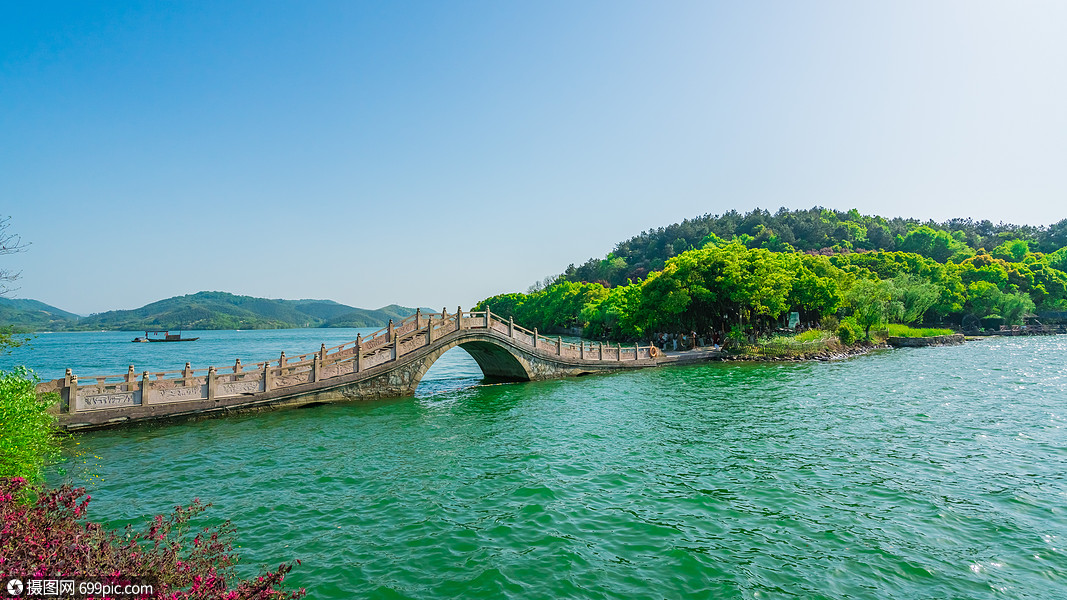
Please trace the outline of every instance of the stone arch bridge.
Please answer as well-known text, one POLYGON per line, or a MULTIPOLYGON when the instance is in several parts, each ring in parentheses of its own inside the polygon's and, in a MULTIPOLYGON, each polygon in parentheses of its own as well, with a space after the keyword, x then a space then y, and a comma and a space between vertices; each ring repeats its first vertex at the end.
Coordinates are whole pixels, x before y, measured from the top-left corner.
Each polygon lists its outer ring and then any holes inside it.
POLYGON ((248 364, 236 363, 223 368, 192 369, 188 362, 182 370, 138 374, 131 365, 127 373, 113 376, 79 377, 68 369, 64 378, 38 384, 38 393, 58 392, 61 398, 58 408, 59 425, 68 430, 102 428, 130 422, 371 398, 412 396, 424 374, 441 355, 459 345, 473 357, 489 381, 532 381, 655 366, 667 360, 652 347, 563 342, 559 337, 547 337, 486 311, 466 312, 460 309, 453 313, 416 314, 353 342, 307 354, 248 364))

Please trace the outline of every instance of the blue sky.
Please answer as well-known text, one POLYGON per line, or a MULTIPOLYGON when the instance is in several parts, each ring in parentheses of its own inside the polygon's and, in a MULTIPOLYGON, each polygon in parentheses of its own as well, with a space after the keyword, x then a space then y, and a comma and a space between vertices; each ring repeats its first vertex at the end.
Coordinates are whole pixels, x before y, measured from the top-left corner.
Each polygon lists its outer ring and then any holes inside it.
POLYGON ((0 7, 0 212, 31 246, 25 253, 0 258, 3 267, 23 271, 15 297, 35 298, 78 313, 135 307, 164 297, 207 290, 281 298, 327 298, 367 308, 386 304, 467 306, 490 294, 524 289, 535 280, 611 250, 614 243, 647 229, 705 213, 816 206, 939 220, 957 216, 1045 225, 1067 217, 1067 69, 1066 2, 485 2, 342 2, 6 3, 0 7))

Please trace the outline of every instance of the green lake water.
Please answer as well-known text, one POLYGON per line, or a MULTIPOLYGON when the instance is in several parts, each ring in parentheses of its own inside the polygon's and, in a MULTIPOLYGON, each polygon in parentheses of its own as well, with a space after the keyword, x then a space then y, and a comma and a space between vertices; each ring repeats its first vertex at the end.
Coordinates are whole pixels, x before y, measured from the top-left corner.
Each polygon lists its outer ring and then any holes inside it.
MULTIPOLYGON (((325 406, 164 426, 143 426, 77 435, 84 458, 67 463, 67 478, 91 489, 90 516, 117 525, 136 523, 197 497, 212 504, 208 521, 230 519, 236 524, 244 573, 295 558, 303 560, 288 581, 308 588, 310 598, 626 598, 1066 598, 1067 583, 1067 336, 984 340, 953 347, 883 351, 835 363, 710 364, 536 383, 478 386, 478 367, 458 348, 440 359, 415 398, 325 406)), ((285 332, 205 332, 222 336, 217 356, 256 359, 317 349, 322 330, 285 332)), ((58 334, 37 338, 37 350, 6 358, 54 376, 66 365, 104 360, 84 348, 115 334, 58 334)), ((138 346, 115 338, 114 349, 135 354, 138 346)), ((117 373, 138 356, 122 355, 117 373)), ((179 368, 186 358, 151 368, 179 368)))

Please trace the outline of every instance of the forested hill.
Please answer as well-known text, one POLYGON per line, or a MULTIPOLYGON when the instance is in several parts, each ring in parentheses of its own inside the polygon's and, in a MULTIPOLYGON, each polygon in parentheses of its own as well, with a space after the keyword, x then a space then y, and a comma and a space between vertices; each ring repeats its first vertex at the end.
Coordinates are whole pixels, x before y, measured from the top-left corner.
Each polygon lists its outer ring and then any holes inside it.
POLYGON ((25 299, 12 299, 0 297, 0 326, 14 329, 18 331, 53 331, 65 329, 76 323, 80 316, 35 300, 25 299))
POLYGON ((971 330, 1020 325, 1027 320, 1063 320, 1067 314, 1067 219, 1046 227, 1020 226, 960 219, 939 223, 877 217, 817 208, 803 211, 757 211, 701 217, 647 232, 617 245, 613 253, 547 279, 525 293, 501 294, 484 300, 479 306, 545 332, 582 327, 586 336, 620 340, 645 340, 650 333, 697 332, 702 335, 731 333, 741 339, 784 327, 783 316, 796 312, 803 323, 835 330, 839 321, 849 331, 860 324, 865 336, 876 323, 933 324, 971 330))
POLYGON ((392 305, 376 309, 362 309, 327 300, 283 300, 241 296, 223 292, 200 292, 193 294, 165 299, 136 309, 111 311, 80 317, 36 301, 0 299, 0 326, 13 328, 20 331, 46 331, 111 330, 138 331, 148 329, 255 329, 321 327, 380 327, 386 325, 389 319, 399 320, 414 313, 416 309, 392 305))
MULTIPOLYGON (((952 260, 957 262, 986 250, 991 251, 1007 242, 1017 240, 1026 242, 1028 252, 1049 254, 1067 246, 1067 218, 1047 227, 975 221, 969 218, 938 222, 864 215, 855 210, 844 212, 816 207, 808 210, 787 210, 783 207, 774 213, 758 209, 746 214, 730 211, 720 215, 705 215, 648 231, 620 243, 603 259, 592 258, 580 266, 570 265, 562 275, 565 280, 575 282, 597 282, 610 286, 626 284, 627 280, 641 281, 652 271, 662 269, 667 260, 690 249, 704 247, 709 241, 738 239, 748 247, 782 251, 816 252, 827 255, 855 251, 901 251, 919 254, 942 263, 952 260)), ((1067 253, 1062 253, 1059 269, 1067 269, 1067 253)))

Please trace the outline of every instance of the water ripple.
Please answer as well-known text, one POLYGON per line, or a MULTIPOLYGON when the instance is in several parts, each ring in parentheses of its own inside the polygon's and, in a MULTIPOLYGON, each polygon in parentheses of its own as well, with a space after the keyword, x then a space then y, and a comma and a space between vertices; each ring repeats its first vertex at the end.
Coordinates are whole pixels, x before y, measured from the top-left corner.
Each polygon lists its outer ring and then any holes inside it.
POLYGON ((117 524, 132 523, 197 496, 215 504, 209 517, 237 524, 245 572, 296 557, 304 561, 292 578, 315 598, 995 598, 1067 598, 1067 459, 1067 342, 1058 338, 986 340, 961 347, 888 351, 841 362, 773 365, 718 364, 519 385, 477 386, 477 367, 460 353, 446 355, 415 399, 328 406, 164 427, 140 427, 80 436, 92 453, 100 456, 92 512, 117 524))

